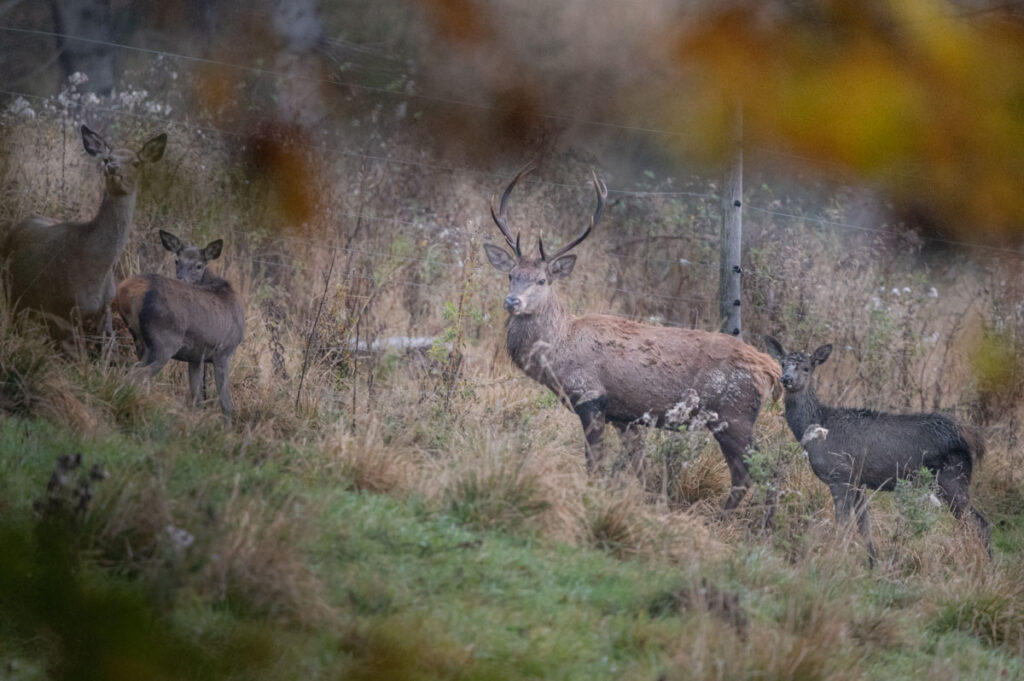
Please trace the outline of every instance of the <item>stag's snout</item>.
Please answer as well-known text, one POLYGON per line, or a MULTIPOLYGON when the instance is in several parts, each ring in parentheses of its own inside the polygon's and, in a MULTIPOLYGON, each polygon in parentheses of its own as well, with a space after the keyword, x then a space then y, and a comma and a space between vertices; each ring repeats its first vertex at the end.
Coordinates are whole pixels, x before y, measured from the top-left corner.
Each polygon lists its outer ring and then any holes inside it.
POLYGON ((506 311, 514 315, 519 313, 522 308, 522 301, 518 296, 510 295, 504 299, 503 306, 506 311))
POLYGON ((780 380, 784 388, 788 389, 792 388, 795 381, 795 378, 792 372, 787 371, 783 373, 780 380))

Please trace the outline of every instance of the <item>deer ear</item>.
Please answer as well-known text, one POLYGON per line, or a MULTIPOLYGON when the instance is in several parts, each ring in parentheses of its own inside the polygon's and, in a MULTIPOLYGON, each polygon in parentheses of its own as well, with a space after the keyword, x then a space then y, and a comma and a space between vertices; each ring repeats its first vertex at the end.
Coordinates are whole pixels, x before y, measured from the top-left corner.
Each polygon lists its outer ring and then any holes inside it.
POLYGON ((159 230, 160 239, 165 249, 176 254, 181 250, 182 244, 179 238, 172 234, 163 230, 159 230))
POLYGON ((568 277, 574 269, 576 258, 575 254, 561 256, 549 264, 548 269, 549 274, 552 279, 558 279, 568 277))
POLYGON ((221 254, 223 243, 223 239, 217 239, 206 246, 203 250, 203 256, 207 261, 217 259, 221 254))
POLYGON ((780 342, 773 337, 766 335, 764 338, 764 342, 769 355, 776 359, 781 361, 786 354, 784 349, 780 342))
POLYGON ((490 244, 484 244, 484 248, 489 261, 498 270, 504 272, 509 272, 517 266, 517 261, 513 256, 503 249, 497 246, 490 244))
POLYGON ((101 136, 83 124, 81 127, 81 133, 84 147, 87 153, 92 156, 106 156, 111 152, 111 148, 101 136))
POLYGON ((166 145, 167 137, 167 133, 163 133, 146 142, 138 153, 139 160, 148 163, 153 163, 161 159, 164 153, 166 145))
POLYGON ((812 355, 811 360, 813 366, 818 366, 827 360, 832 350, 832 344, 825 344, 816 349, 812 355))

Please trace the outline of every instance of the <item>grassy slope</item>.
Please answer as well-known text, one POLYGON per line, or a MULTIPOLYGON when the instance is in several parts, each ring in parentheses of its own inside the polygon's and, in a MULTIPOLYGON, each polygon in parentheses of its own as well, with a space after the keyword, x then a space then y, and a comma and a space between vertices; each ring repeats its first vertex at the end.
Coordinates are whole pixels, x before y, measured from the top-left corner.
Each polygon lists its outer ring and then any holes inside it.
MULTIPOLYGON (((480 263, 479 229, 464 229, 423 247, 423 235, 477 223, 494 183, 390 169, 374 192, 348 191, 364 167, 327 166, 325 204, 340 215, 435 215, 428 228, 362 229, 344 223, 334 238, 367 254, 338 263, 338 280, 326 289, 328 223, 315 238, 274 239, 281 222, 244 183, 224 188, 223 178, 243 175, 226 149, 211 161, 207 139, 181 127, 141 197, 124 272, 160 270, 167 257, 152 238, 157 228, 188 229, 196 242, 225 236, 230 246, 220 269, 246 293, 248 329, 231 374, 239 414, 228 432, 215 412, 184 409, 181 367, 168 367, 154 387, 132 388, 125 367, 60 361, 49 347, 0 316, 0 678, 165 678, 626 679, 1023 678, 1024 581, 1020 562, 1024 507, 1012 420, 994 413, 990 452, 975 486, 975 497, 997 526, 993 566, 920 488, 872 499, 880 568, 869 573, 860 547, 845 550, 835 538, 830 501, 774 409, 761 419, 761 470, 781 465, 784 496, 775 534, 759 534, 756 499, 724 523, 716 515, 727 484, 721 454, 698 436, 650 438, 650 473, 643 482, 582 471, 578 423, 547 393, 499 361, 502 277, 454 262, 480 263), (108 470, 83 521, 38 523, 31 502, 42 497, 56 456, 76 451, 108 470), (447 352, 421 362, 354 360, 343 352, 347 341, 408 332, 461 336, 465 362, 445 413, 447 352), (329 293, 300 410, 292 405, 320 292, 329 293)), ((962 367, 973 339, 956 328, 979 328, 1017 300, 1014 277, 988 264, 983 277, 952 259, 949 281, 934 281, 899 249, 883 252, 802 227, 753 223, 747 323, 803 346, 825 341, 858 349, 823 366, 818 386, 851 402, 909 410, 943 395, 942 407, 970 405, 973 381, 962 367), (991 283, 982 312, 972 311, 985 282, 991 283)), ((635 198, 614 209, 563 292, 573 308, 711 324, 693 313, 712 308, 714 278, 700 264, 714 248, 693 243, 695 207, 635 198), (663 269, 663 242, 642 239, 616 257, 607 254, 618 241, 648 236, 653 223, 684 238, 687 266, 663 269), (631 302, 615 296, 608 284, 639 294, 631 302)), ((1 181, 0 217, 13 219, 34 211, 72 217, 68 204, 88 213, 96 198, 95 168, 77 155, 62 165, 55 121, 13 126, 1 181), (36 177, 21 168, 39 149, 53 150, 36 177), (74 196, 57 194, 67 169, 74 196)), ((560 186, 524 186, 515 204, 524 225, 577 224, 580 212, 566 205, 560 186)), ((1015 386, 996 386, 992 405, 1013 404, 1015 386)), ((548 179, 577 182, 586 170, 567 166, 548 179)))
MULTIPOLYGON (((923 580, 890 578, 865 572, 856 557, 834 553, 788 566, 765 540, 735 547, 724 559, 679 565, 657 560, 619 559, 610 551, 546 540, 532 532, 483 531, 456 521, 448 508, 413 495, 390 496, 356 491, 339 475, 309 475, 308 459, 324 454, 281 445, 261 447, 256 457, 240 452, 236 435, 223 435, 215 419, 193 420, 182 430, 174 413, 148 421, 150 434, 80 435, 63 426, 8 417, 0 425, 0 514, 15 528, 31 522, 31 499, 41 497, 56 455, 81 450, 88 464, 102 462, 112 477, 100 483, 93 509, 79 530, 89 551, 77 579, 106 589, 128 585, 161 622, 159 641, 168 632, 200 659, 236 646, 249 653, 225 665, 203 668, 202 677, 287 678, 562 678, 566 679, 683 678, 916 678, 931 672, 950 678, 1020 677, 1020 661, 985 637, 966 634, 950 610, 931 607, 923 580), (158 528, 163 512, 194 535, 196 543, 181 552, 168 549, 158 528), (154 526, 155 545, 138 545, 129 559, 123 545, 143 535, 154 526), (237 553, 238 565, 212 570, 218 559, 202 553, 237 553), (735 594, 744 622, 737 621, 718 594, 735 594), (284 518, 281 531, 265 530, 284 518), (290 554, 268 557, 266 550, 290 554)), ((48 622, 27 624, 15 608, 0 624, 7 631, 0 652, 5 663, 16 660, 17 678, 37 678, 39 669, 77 651, 53 643, 60 611, 48 622)), ((86 660, 124 653, 114 639, 111 651, 91 651, 86 660)), ((75 678, 129 678, 115 674, 75 678)))

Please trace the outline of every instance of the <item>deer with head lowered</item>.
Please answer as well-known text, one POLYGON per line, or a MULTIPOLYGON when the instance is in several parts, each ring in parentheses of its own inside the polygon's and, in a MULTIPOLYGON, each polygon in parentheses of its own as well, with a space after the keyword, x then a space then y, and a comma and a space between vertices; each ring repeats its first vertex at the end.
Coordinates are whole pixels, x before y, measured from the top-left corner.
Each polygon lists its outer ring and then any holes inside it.
POLYGON ((118 285, 114 306, 132 333, 139 360, 138 368, 154 377, 170 359, 188 362, 190 399, 194 405, 201 399, 203 388, 203 368, 207 362, 213 365, 220 406, 229 420, 233 411, 228 376, 230 359, 244 335, 244 312, 241 300, 230 283, 207 270, 208 262, 220 256, 223 243, 219 238, 202 249, 184 244, 174 235, 161 230, 160 237, 164 248, 176 254, 176 279, 156 274, 135 275, 118 285))
POLYGON ((709 428, 721 447, 731 475, 732 490, 724 504, 726 511, 737 506, 752 483, 745 456, 754 445, 753 427, 765 395, 781 395, 779 367, 771 358, 732 336, 698 330, 647 325, 609 315, 590 314, 576 317, 569 314, 555 292, 554 283, 572 274, 577 256, 567 253, 586 239, 601 217, 608 189, 593 175, 597 206, 589 225, 577 237, 553 253, 548 253, 539 239, 539 259, 522 253, 518 234, 514 239, 507 223, 506 204, 515 184, 533 167, 527 166, 507 185, 498 210, 491 206, 491 216, 512 252, 488 243, 484 247, 491 265, 508 275, 506 346, 511 359, 526 374, 554 392, 580 418, 586 442, 585 453, 588 470, 593 470, 603 456, 603 433, 608 423, 625 435, 635 471, 642 468, 633 426, 641 425, 672 429, 699 423, 709 428))
POLYGON ((86 322, 100 322, 106 338, 112 338, 111 302, 116 294, 112 269, 124 250, 128 241, 142 167, 157 161, 163 156, 168 135, 162 133, 146 142, 138 152, 123 148, 113 148, 99 135, 83 124, 81 134, 85 152, 102 160, 106 189, 96 216, 86 223, 62 222, 39 216, 33 216, 14 226, 5 239, 3 254, 9 261, 10 300, 15 309, 32 309, 42 312, 53 335, 58 338, 66 337, 76 319, 86 322))
POLYGON ((814 369, 830 357, 832 345, 822 345, 809 355, 803 352, 787 352, 778 340, 769 336, 764 339, 770 353, 779 360, 785 391, 785 416, 792 433, 804 447, 814 474, 828 486, 833 497, 837 525, 844 525, 855 518, 858 530, 866 543, 870 562, 874 566, 876 555, 871 539, 868 498, 863 489, 893 490, 898 480, 913 480, 924 467, 934 474, 938 493, 956 517, 970 520, 987 549, 989 545, 989 521, 970 504, 969 489, 973 469, 980 463, 985 451, 985 442, 978 431, 939 413, 894 414, 863 409, 822 405, 812 385, 814 369))

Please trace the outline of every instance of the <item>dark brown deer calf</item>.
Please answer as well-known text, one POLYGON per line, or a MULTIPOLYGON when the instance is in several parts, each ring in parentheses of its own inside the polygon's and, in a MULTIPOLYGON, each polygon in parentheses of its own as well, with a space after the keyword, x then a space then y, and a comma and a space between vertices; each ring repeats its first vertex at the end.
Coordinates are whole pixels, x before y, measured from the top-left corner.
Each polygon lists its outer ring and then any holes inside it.
POLYGON ((156 375, 171 358, 189 363, 189 396, 194 404, 201 398, 203 384, 203 365, 212 362, 221 409, 229 419, 233 411, 228 375, 230 358, 242 340, 244 331, 244 310, 238 295, 227 281, 209 272, 207 262, 220 256, 223 241, 217 240, 202 249, 184 245, 172 234, 162 231, 160 235, 164 248, 176 254, 176 280, 156 274, 137 275, 123 281, 118 287, 113 306, 124 320, 134 338, 141 369, 146 369, 150 376, 156 375))
POLYGON ((985 451, 984 442, 977 431, 938 413, 891 414, 864 409, 832 407, 821 404, 812 385, 813 370, 830 356, 832 345, 822 345, 810 355, 802 352, 787 352, 775 338, 765 337, 767 348, 781 365, 787 423, 797 440, 803 444, 815 475, 828 485, 834 500, 837 525, 845 525, 855 516, 859 531, 867 543, 870 562, 874 564, 875 552, 871 539, 868 501, 863 489, 892 490, 899 479, 914 479, 924 467, 934 474, 940 495, 957 518, 969 517, 988 550, 990 529, 987 519, 970 504, 969 489, 973 468, 980 463, 985 451))
MULTIPOLYGON (((484 245, 492 266, 509 275, 509 291, 503 305, 509 314, 506 324, 506 347, 513 361, 529 376, 549 388, 579 416, 585 434, 587 466, 592 469, 601 459, 604 427, 609 423, 624 433, 630 426, 641 425, 674 429, 697 422, 709 428, 723 451, 731 475, 732 490, 725 503, 726 510, 737 506, 752 482, 744 455, 754 446, 753 427, 765 395, 781 395, 779 367, 771 358, 732 336, 698 330, 645 325, 613 316, 592 314, 574 318, 556 296, 553 283, 573 272, 576 256, 565 254, 584 240, 601 216, 607 189, 594 177, 598 204, 590 225, 572 241, 550 255, 539 242, 540 258, 525 257, 507 225, 506 202, 515 184, 530 168, 523 169, 507 186, 497 213, 492 206, 492 216, 513 254, 493 245, 484 245)), ((640 468, 639 458, 634 451, 634 468, 640 468)))

